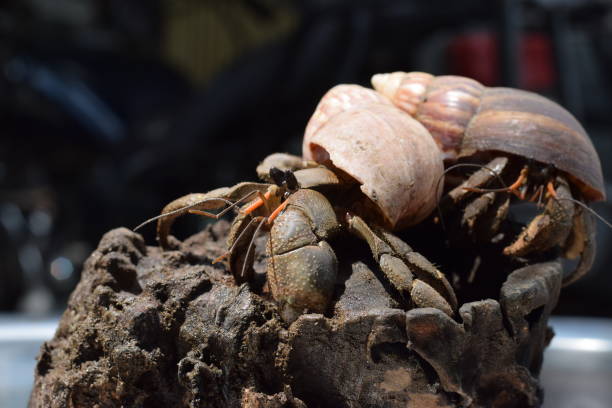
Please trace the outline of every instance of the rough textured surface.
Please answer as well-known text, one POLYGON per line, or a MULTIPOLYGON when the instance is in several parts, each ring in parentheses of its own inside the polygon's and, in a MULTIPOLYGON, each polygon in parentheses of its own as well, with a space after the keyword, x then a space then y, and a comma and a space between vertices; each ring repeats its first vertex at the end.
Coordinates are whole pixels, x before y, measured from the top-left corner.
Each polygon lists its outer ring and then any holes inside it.
POLYGON ((358 182, 360 190, 367 198, 366 210, 351 209, 366 220, 374 211, 381 216, 377 223, 395 231, 419 223, 433 211, 442 192, 437 182, 443 177, 444 168, 439 149, 430 134, 423 125, 388 102, 374 91, 353 85, 335 87, 322 99, 308 126, 317 129, 310 134, 307 130, 304 140, 302 156, 322 164, 331 169, 338 169, 358 182), (321 112, 322 107, 333 106, 329 111, 321 112), (320 121, 321 116, 325 117, 325 122, 320 121))
MULTIPOLYGON (((223 265, 211 265, 211 260, 223 252, 227 223, 221 222, 181 243, 174 242, 176 250, 161 253, 158 248, 145 246, 141 236, 123 228, 107 232, 85 266, 82 279, 72 295, 54 338, 41 347, 30 407, 388 407, 454 407, 537 407, 542 401, 537 379, 543 350, 552 335, 545 322, 558 299, 562 272, 558 263, 543 263, 516 270, 505 280, 497 300, 489 299, 464 304, 454 320, 436 309, 401 310, 376 277, 368 253, 340 248, 341 277, 333 305, 326 314, 304 314, 289 327, 280 320, 275 306, 267 297, 264 285, 236 286, 223 265)), ((259 258, 255 268, 258 273, 264 268, 259 258)))

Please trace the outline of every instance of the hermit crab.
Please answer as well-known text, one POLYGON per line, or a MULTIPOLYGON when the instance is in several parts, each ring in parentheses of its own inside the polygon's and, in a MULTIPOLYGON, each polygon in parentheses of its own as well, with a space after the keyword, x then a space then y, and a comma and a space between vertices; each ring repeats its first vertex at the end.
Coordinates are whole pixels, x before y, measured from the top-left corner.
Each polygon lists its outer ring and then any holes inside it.
POLYGON ((435 76, 420 72, 397 72, 389 74, 377 74, 372 79, 373 87, 387 97, 397 106, 415 118, 429 130, 440 148, 449 170, 458 163, 480 164, 481 169, 460 182, 443 200, 449 206, 455 208, 464 205, 460 223, 476 235, 484 233, 484 239, 492 240, 509 211, 510 195, 544 204, 544 211, 530 222, 516 238, 503 249, 504 254, 515 257, 521 257, 559 247, 567 258, 581 257, 576 269, 564 276, 564 285, 574 282, 589 270, 594 259, 595 243, 593 222, 585 203, 605 199, 604 184, 599 158, 585 130, 570 113, 557 104, 537 94, 515 89, 486 87, 472 79, 456 76, 435 76), (483 188, 491 182, 500 184, 495 188, 483 188))
POLYGON ((457 301, 454 291, 444 275, 422 255, 414 251, 390 231, 418 223, 429 215, 435 207, 441 192, 438 184, 444 169, 439 150, 429 133, 422 125, 375 91, 355 85, 339 85, 328 92, 320 102, 306 130, 310 142, 303 153, 307 159, 286 154, 274 154, 266 158, 256 170, 264 183, 244 182, 228 188, 221 188, 202 194, 189 194, 168 204, 156 218, 158 241, 162 247, 168 247, 168 234, 175 218, 189 212, 217 218, 232 208, 240 208, 229 232, 227 261, 236 281, 241 283, 252 279, 253 239, 260 230, 269 231, 267 250, 267 285, 284 321, 290 322, 306 311, 321 313, 328 307, 333 295, 338 267, 336 255, 329 243, 330 238, 343 233, 352 234, 366 241, 380 269, 385 285, 405 307, 435 307, 452 316, 456 311, 457 301))

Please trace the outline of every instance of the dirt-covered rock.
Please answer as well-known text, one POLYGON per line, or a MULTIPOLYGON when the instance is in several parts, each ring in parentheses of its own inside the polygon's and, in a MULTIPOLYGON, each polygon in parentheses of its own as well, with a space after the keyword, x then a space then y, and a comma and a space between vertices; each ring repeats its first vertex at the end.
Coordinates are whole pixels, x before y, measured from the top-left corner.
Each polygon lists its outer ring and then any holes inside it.
MULTIPOLYGON (((344 257, 339 253, 342 277, 333 303, 327 314, 304 314, 289 326, 281 320, 263 285, 236 285, 224 265, 210 262, 224 252, 228 223, 220 222, 166 252, 145 245, 141 236, 123 228, 108 232, 84 266, 81 281, 73 293, 54 338, 43 345, 38 360, 30 407, 254 407, 532 407, 542 403, 537 377, 542 363, 542 352, 552 335, 546 321, 559 296, 562 270, 557 262, 542 263, 515 270, 505 281, 497 297, 463 304, 454 319, 434 308, 402 310, 380 282, 367 253, 344 257)), ((259 259, 255 269, 260 275, 263 268, 259 259)))

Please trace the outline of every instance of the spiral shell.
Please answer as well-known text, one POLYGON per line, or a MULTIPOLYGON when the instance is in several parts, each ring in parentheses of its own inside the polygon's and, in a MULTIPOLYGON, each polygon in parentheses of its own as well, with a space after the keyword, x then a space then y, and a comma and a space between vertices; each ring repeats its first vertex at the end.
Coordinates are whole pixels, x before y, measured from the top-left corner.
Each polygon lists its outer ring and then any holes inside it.
POLYGON ((376 91, 356 85, 346 84, 341 84, 330 89, 322 98, 317 106, 306 127, 304 134, 302 150, 303 150, 303 157, 308 160, 313 159, 308 148, 308 144, 313 134, 333 116, 339 113, 361 106, 366 106, 372 104, 382 104, 392 106, 392 102, 376 91))
POLYGON ((445 159, 468 156, 481 151, 499 151, 538 161, 543 164, 552 165, 566 173, 574 185, 578 187, 585 199, 592 201, 605 199, 603 175, 598 155, 589 137, 578 121, 566 110, 551 100, 530 92, 507 88, 488 88, 469 78, 450 76, 431 77, 418 86, 426 86, 425 92, 419 88, 417 92, 413 92, 415 76, 424 79, 428 74, 395 72, 397 73, 375 75, 372 79, 373 86, 420 122, 429 130, 444 153, 445 159), (421 101, 408 109, 404 108, 405 101, 410 98, 421 101))
MULTIPOLYGON (((319 122, 314 131, 308 131, 305 139, 303 156, 322 163, 330 163, 359 182, 361 191, 376 207, 382 217, 384 226, 393 230, 418 223, 429 215, 435 206, 440 194, 437 184, 443 174, 443 164, 437 147, 428 131, 418 122, 391 104, 375 92, 355 85, 348 87, 344 85, 331 89, 318 106, 335 106, 325 99, 329 97, 345 101, 341 109, 337 109, 323 121, 319 122), (351 95, 360 95, 353 104, 351 95), (346 99, 340 95, 348 95, 346 99), (347 90, 351 92, 343 94, 347 90)), ((320 112, 315 112, 308 126, 312 124, 314 119, 320 116, 320 112)))

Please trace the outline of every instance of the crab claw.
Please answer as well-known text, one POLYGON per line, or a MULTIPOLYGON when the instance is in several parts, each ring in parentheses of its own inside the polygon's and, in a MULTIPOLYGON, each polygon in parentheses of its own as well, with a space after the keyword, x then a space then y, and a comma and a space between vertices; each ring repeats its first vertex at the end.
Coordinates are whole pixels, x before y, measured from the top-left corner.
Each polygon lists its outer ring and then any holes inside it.
POLYGON ((231 187, 224 187, 213 190, 207 193, 196 193, 188 194, 173 201, 166 205, 159 216, 153 218, 148 221, 157 220, 157 238, 160 245, 163 249, 170 249, 168 238, 171 228, 176 218, 186 214, 191 210, 197 210, 204 211, 217 210, 245 197, 257 191, 264 192, 268 189, 269 184, 244 182, 231 187))
POLYGON ((595 259, 596 245, 595 224, 592 216, 585 210, 578 208, 574 216, 573 223, 573 227, 564 247, 564 256, 569 259, 573 259, 580 256, 580 260, 573 271, 564 274, 563 281, 563 287, 572 284, 586 274, 591 268, 595 259))
POLYGON ((413 251, 409 246, 396 236, 384 230, 371 227, 360 217, 353 215, 347 215, 347 220, 349 232, 362 239, 368 244, 375 260, 378 264, 383 275, 383 280, 387 282, 402 302, 409 307, 435 307, 450 316, 454 315, 458 306, 457 297, 452 287, 444 275, 424 257, 417 252, 413 251))
POLYGON ((504 254, 512 256, 523 256, 538 251, 545 251, 559 245, 562 249, 564 257, 568 259, 573 259, 580 257, 575 269, 565 273, 563 279, 564 286, 574 283, 589 271, 594 261, 595 255, 595 227, 591 215, 581 207, 576 207, 567 183, 563 178, 558 177, 556 181, 557 185, 554 196, 549 198, 543 213, 535 217, 512 244, 504 249, 504 254))
POLYGON ((544 212, 538 215, 526 226, 513 243, 503 249, 504 255, 519 257, 525 256, 535 252, 543 252, 559 245, 563 247, 573 227, 574 209, 574 204, 568 183, 561 177, 557 177, 556 182, 557 186, 554 194, 549 197, 545 207, 544 212))

